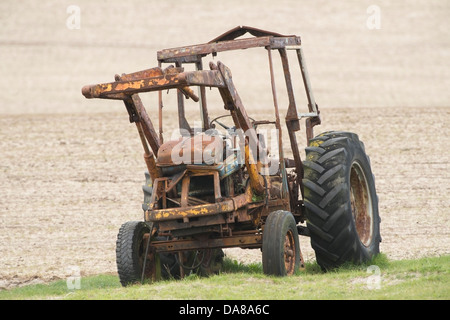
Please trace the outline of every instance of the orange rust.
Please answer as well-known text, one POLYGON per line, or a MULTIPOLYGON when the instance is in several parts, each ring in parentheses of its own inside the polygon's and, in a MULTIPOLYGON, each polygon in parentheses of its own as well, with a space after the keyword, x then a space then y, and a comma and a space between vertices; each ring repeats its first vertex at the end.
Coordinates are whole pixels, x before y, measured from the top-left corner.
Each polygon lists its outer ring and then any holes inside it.
POLYGON ((163 71, 160 67, 156 67, 154 68, 148 69, 127 74, 122 74, 120 77, 116 76, 116 78, 120 78, 120 81, 127 81, 145 78, 150 78, 154 77, 161 76, 163 75, 163 71))
POLYGON ((147 168, 152 179, 152 181, 159 177, 158 171, 154 157, 152 153, 149 154, 145 153, 144 155, 144 159, 147 166, 147 168))
POLYGON ((263 179, 259 174, 257 168, 257 163, 255 163, 254 158, 251 153, 248 143, 245 146, 245 161, 247 169, 249 174, 250 182, 252 189, 256 191, 259 195, 264 193, 264 183, 263 179))
POLYGON ((351 201, 352 211, 354 218, 357 232, 363 244, 366 245, 371 236, 371 216, 368 211, 369 201, 368 191, 364 185, 365 181, 359 176, 358 170, 352 168, 350 177, 351 191, 351 201))
MULTIPOLYGON (((301 189, 302 174, 300 157, 294 157, 298 176, 285 171, 282 147, 279 153, 280 169, 275 180, 273 176, 261 176, 260 172, 265 154, 258 151, 261 146, 255 129, 258 124, 248 115, 233 83, 231 71, 220 61, 210 66, 211 70, 203 70, 203 58, 210 54, 215 56, 218 52, 259 47, 269 51, 280 50, 289 98, 288 114, 291 126, 287 130, 299 131, 297 108, 291 95, 290 75, 284 52, 295 49, 300 60, 300 37, 288 36, 240 25, 208 43, 165 50, 157 52, 158 67, 116 76, 114 82, 86 86, 82 88, 82 94, 87 98, 121 99, 125 102, 130 122, 135 122, 140 134, 145 153, 144 158, 154 186, 144 218, 145 222, 152 222, 158 230, 163 230, 165 236, 172 237, 167 246, 150 244, 150 250, 172 251, 230 246, 261 247, 261 232, 264 228, 265 219, 272 210, 281 208, 292 211, 296 221, 300 221, 304 212, 298 194, 290 193, 291 189, 299 188, 294 182, 296 176, 301 189), (236 148, 235 152, 244 153, 245 164, 239 163, 224 167, 229 171, 224 174, 218 168, 225 163, 211 164, 205 161, 203 152, 208 148, 215 149, 220 143, 223 148, 226 141, 222 136, 216 136, 197 145, 194 138, 198 133, 212 128, 208 115, 205 90, 209 87, 218 88, 225 110, 231 114, 234 126, 227 129, 243 130, 248 138, 243 149, 236 148), (178 127, 185 130, 182 139, 162 144, 162 92, 171 89, 177 89, 178 127), (143 105, 138 93, 157 91, 159 98, 159 137, 143 105), (185 115, 184 96, 200 104, 201 126, 192 127, 185 115), (202 163, 177 166, 171 156, 177 143, 186 143, 190 148, 188 155, 192 164, 196 159, 202 163), (197 175, 212 175, 214 182, 212 186, 209 178, 190 179, 197 175), (195 71, 184 71, 184 64, 195 64, 195 71), (255 38, 235 39, 249 32, 255 38), (233 237, 234 232, 251 232, 233 237), (192 89, 194 85, 198 87, 198 96, 192 89), (173 64, 163 70, 164 64, 173 64), (172 242, 175 238, 183 242, 172 242)), ((286 269, 291 270, 293 246, 290 234, 286 239, 285 255, 287 262, 286 269)), ((276 122, 266 120, 265 124, 274 123, 278 133, 278 144, 282 143, 278 106, 274 99, 276 122)), ((293 135, 289 135, 292 149, 297 148, 293 135)), ((308 135, 316 123, 310 123, 308 135)), ((308 102, 315 107, 315 102, 308 97, 308 102)), ((271 71, 271 87, 275 88, 271 71)), ((154 251, 150 251, 150 260, 154 260, 152 255, 154 251)))

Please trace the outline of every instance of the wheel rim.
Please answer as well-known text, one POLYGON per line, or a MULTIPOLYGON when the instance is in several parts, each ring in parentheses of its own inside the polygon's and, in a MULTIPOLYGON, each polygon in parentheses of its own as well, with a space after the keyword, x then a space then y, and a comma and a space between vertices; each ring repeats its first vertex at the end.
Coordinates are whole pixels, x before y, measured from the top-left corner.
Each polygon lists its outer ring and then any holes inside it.
POLYGON ((362 244, 367 247, 371 244, 373 232, 373 215, 372 202, 366 177, 359 163, 355 162, 352 165, 350 175, 350 193, 352 213, 358 235, 362 244))
POLYGON ((284 255, 285 267, 287 275, 291 275, 294 273, 295 269, 295 263, 296 259, 295 254, 295 242, 293 232, 289 230, 286 235, 285 239, 284 248, 284 255))

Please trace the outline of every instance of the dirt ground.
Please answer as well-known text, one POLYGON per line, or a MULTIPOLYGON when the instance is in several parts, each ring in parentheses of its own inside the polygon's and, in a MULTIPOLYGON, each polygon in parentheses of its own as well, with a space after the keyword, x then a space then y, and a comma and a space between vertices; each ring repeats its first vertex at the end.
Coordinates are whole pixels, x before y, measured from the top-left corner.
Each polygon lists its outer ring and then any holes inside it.
MULTIPOLYGON (((75 1, 81 10, 80 29, 69 29, 66 23, 71 14, 66 11, 71 1, 8 1, 0 2, 0 56, 1 86, 4 90, 0 104, 0 289, 69 277, 77 269, 84 275, 115 272, 115 241, 120 224, 130 220, 142 220, 141 201, 145 167, 142 157, 142 150, 136 130, 129 122, 124 106, 116 101, 86 100, 81 94, 81 87, 86 84, 111 81, 115 73, 130 72, 155 66, 157 49, 206 42, 236 25, 249 25, 282 33, 301 35, 316 99, 320 107, 323 124, 316 128, 316 133, 331 130, 344 130, 358 133, 370 157, 378 194, 382 237, 381 250, 391 259, 399 259, 450 254, 449 153, 450 135, 450 26, 447 17, 450 1, 415 1, 413 6, 399 0, 393 4, 388 1, 335 2, 327 1, 295 1, 259 2, 258 9, 246 1, 206 2, 178 1, 173 9, 166 1, 103 1, 99 4, 87 1, 75 1), (369 5, 377 5, 381 11, 381 29, 371 30, 366 27, 369 5)), ((250 115, 256 118, 271 117, 271 99, 261 81, 267 79, 265 56, 256 56, 240 67, 241 58, 220 54, 217 58, 230 66, 238 89, 250 115), (259 66, 265 71, 258 77, 259 66)), ((226 249, 227 255, 242 262, 259 262, 262 256, 258 250, 226 249)), ((308 238, 299 237, 305 260, 315 259, 308 238)), ((169 105, 165 114, 167 133, 176 123, 173 110, 169 105)), ((151 115, 155 99, 144 100, 151 115)), ((212 113, 218 113, 222 106, 211 103, 212 113)), ((301 135, 300 147, 304 149, 304 139, 301 135)), ((280 93, 280 105, 286 105, 280 93)))

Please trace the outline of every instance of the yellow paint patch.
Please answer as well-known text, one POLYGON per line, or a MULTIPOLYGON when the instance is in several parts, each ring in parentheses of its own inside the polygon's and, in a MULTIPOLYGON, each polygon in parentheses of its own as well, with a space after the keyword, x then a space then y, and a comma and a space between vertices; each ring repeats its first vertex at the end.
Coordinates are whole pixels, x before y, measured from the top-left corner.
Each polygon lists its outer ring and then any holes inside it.
POLYGON ((133 81, 125 83, 118 83, 116 86, 116 90, 120 90, 135 89, 140 89, 144 84, 143 80, 139 80, 141 81, 133 81))
POLYGON ((315 141, 311 141, 309 144, 309 146, 315 147, 319 147, 324 141, 320 140, 313 140, 315 141))
POLYGON ((158 220, 160 219, 174 217, 180 217, 195 216, 199 215, 208 214, 209 210, 206 208, 196 208, 192 209, 188 209, 185 211, 180 211, 166 212, 168 211, 162 212, 157 212, 154 217, 158 220))

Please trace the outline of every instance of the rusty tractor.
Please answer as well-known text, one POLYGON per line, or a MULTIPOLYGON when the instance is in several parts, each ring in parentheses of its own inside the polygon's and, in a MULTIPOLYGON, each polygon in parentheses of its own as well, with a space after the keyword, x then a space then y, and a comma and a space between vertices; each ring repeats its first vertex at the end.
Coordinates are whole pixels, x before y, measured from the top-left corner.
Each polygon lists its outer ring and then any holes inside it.
POLYGON ((245 26, 239 26, 206 43, 157 51, 158 67, 116 76, 113 82, 84 86, 81 93, 87 98, 123 100, 131 123, 135 124, 143 146, 145 163, 148 170, 144 187, 143 221, 129 221, 122 225, 117 236, 116 251, 118 274, 122 285, 170 277, 179 278, 191 273, 212 274, 220 271, 224 256, 223 248, 261 249, 264 274, 282 276, 291 275, 304 265, 299 243, 299 235, 309 236, 319 265, 326 271, 348 261, 359 263, 367 261, 379 252, 380 233, 378 203, 372 171, 363 144, 355 133, 336 131, 326 132, 314 137, 313 128, 321 123, 320 113, 312 91, 299 36, 289 36, 245 26), (223 62, 209 63, 209 70, 203 69, 203 59, 209 55, 216 56, 222 52, 260 47, 267 52, 274 116, 270 119, 256 119, 258 111, 249 116, 234 84, 230 70, 223 62), (166 141, 163 130, 163 91, 175 92, 179 135, 166 141), (273 52, 278 52, 281 62, 288 102, 283 133, 274 79, 273 52), (290 49, 298 63, 307 99, 307 111, 302 113, 297 110, 288 56, 290 49), (158 133, 138 94, 158 92, 158 133), (210 120, 207 105, 207 88, 212 91, 218 90, 225 114, 210 120), (186 119, 185 102, 189 98, 199 105, 199 119, 195 127, 186 119), (306 156, 302 161, 296 135, 304 118, 307 141, 306 156), (270 126, 273 150, 268 146, 262 126, 270 126), (282 144, 287 141, 291 157, 285 157, 282 144), (185 71, 186 65, 195 70, 185 71), (252 36, 240 38, 248 33, 252 36), (288 140, 282 136, 287 132, 288 140))

